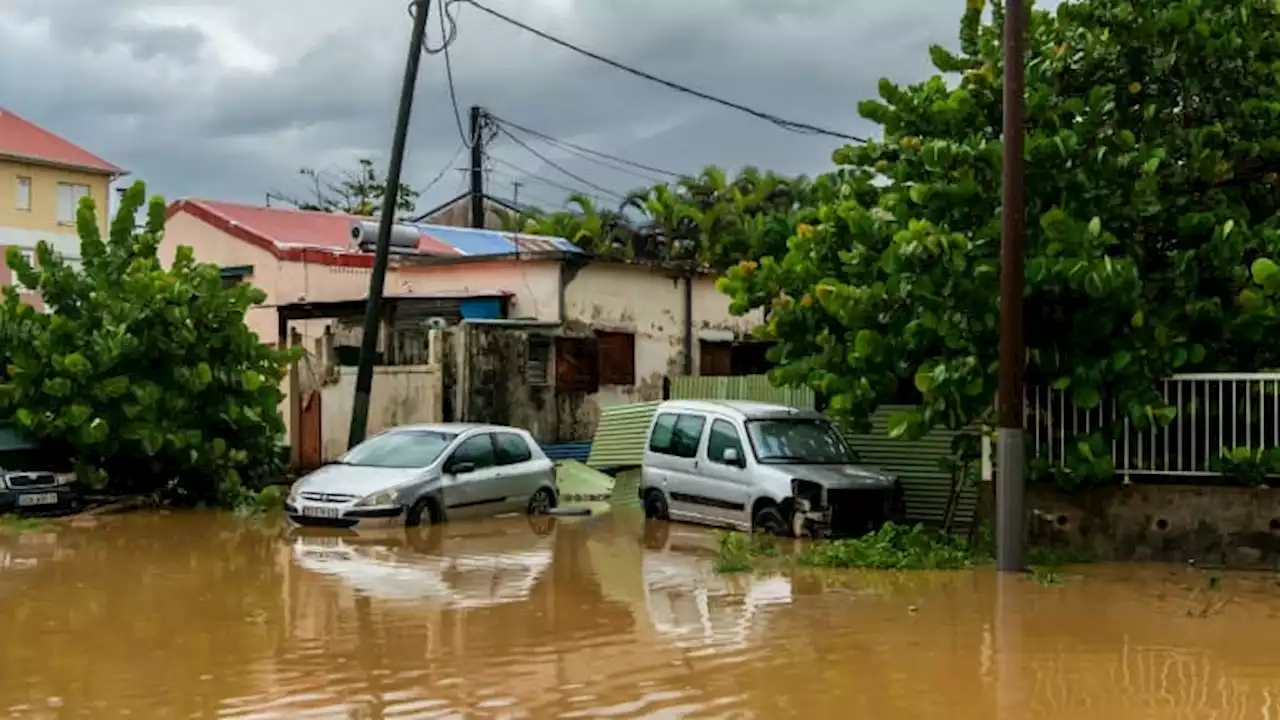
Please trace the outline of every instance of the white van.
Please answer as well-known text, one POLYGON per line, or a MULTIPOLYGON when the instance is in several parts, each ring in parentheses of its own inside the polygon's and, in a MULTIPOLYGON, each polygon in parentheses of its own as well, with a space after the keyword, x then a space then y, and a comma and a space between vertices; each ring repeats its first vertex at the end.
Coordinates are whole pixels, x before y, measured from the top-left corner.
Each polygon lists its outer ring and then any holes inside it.
POLYGON ((647 518, 670 519, 772 534, 825 537, 859 535, 873 530, 890 520, 901 520, 903 505, 900 483, 890 474, 857 465, 856 457, 834 424, 820 413, 780 405, 724 401, 666 401, 659 406, 650 425, 644 455, 639 493, 647 518))

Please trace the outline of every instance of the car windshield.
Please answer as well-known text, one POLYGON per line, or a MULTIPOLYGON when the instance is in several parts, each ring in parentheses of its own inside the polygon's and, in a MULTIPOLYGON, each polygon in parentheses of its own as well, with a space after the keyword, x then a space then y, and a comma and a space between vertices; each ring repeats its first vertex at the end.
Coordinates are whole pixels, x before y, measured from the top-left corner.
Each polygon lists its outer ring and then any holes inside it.
POLYGON ((391 468, 415 468, 426 467, 436 460, 456 437, 454 433, 426 430, 398 430, 377 435, 358 445, 340 458, 337 462, 346 465, 391 468))
POLYGON ((846 443, 832 423, 822 420, 806 419, 802 420, 756 420, 746 422, 748 434, 758 461, 762 463, 787 464, 845 464, 855 462, 846 443))

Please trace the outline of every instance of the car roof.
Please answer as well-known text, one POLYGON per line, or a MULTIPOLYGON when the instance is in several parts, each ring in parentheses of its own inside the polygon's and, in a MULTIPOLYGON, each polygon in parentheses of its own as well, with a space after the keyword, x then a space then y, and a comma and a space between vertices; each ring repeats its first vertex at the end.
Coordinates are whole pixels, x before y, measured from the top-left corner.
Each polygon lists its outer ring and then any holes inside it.
POLYGON ((664 402, 659 406, 658 411, 682 411, 716 413, 733 417, 740 420, 787 419, 826 419, 824 415, 815 411, 780 404, 730 400, 672 400, 664 402))
POLYGON ((432 423, 416 424, 397 426, 388 430, 392 432, 405 431, 430 431, 454 434, 462 434, 473 431, 483 431, 496 432, 494 431, 525 433, 523 429, 508 426, 489 424, 475 423, 451 422, 449 423, 432 423))

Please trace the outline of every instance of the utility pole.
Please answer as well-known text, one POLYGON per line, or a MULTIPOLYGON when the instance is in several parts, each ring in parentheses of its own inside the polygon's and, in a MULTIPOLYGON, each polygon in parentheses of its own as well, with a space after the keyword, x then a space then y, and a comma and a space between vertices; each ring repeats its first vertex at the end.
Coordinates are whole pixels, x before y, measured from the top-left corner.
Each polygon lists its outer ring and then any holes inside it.
POLYGON ((470 137, 470 227, 475 228, 483 228, 485 219, 483 177, 483 166, 484 152, 482 135, 483 131, 483 110, 478 106, 471 106, 470 111, 469 127, 470 137))
POLYGON ((411 4, 413 23, 401 91, 386 184, 386 190, 379 224, 374 261, 364 319, 348 445, 354 447, 365 439, 373 373, 373 366, 380 326, 381 304, 389 254, 391 234, 394 222, 402 168, 414 94, 423 47, 430 2, 426 0, 413 0, 411 4))
POLYGON ((524 183, 518 181, 512 181, 513 191, 513 205, 517 208, 519 208, 519 189, 524 183))
POLYGON ((1000 354, 999 367, 996 506, 997 522, 997 570, 1005 572, 1022 572, 1025 540, 1025 486, 1023 372, 1026 357, 1023 320, 1025 219, 1024 168, 1024 40, 1026 21, 1025 0, 1006 0, 1003 36, 1004 52, 1003 124, 1002 229, 1000 284, 1000 354))

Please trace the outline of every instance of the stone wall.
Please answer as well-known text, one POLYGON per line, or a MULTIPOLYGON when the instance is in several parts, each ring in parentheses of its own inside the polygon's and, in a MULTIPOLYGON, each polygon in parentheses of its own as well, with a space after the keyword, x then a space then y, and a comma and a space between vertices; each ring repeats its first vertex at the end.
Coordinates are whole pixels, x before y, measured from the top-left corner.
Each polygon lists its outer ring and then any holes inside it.
POLYGON ((1120 487, 1101 488, 1070 497, 1041 487, 1031 488, 1028 496, 1031 542, 1085 552, 1101 560, 1177 562, 1194 562, 1197 566, 1249 569, 1280 569, 1280 489, 1234 487, 1134 484, 1120 487))

